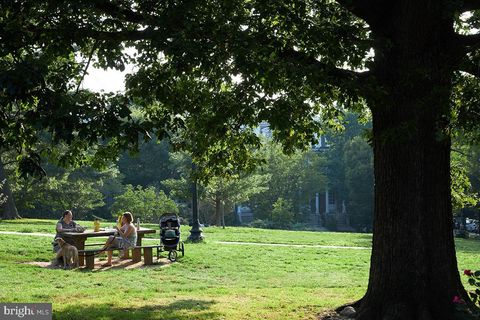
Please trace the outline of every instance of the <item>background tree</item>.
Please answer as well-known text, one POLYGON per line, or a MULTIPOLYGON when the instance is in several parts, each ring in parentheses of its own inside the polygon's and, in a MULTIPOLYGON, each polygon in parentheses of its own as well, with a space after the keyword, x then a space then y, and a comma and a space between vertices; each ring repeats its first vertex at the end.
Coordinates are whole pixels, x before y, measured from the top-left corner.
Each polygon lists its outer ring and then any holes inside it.
POLYGON ((57 214, 67 209, 74 211, 76 219, 84 219, 91 210, 104 205, 103 196, 100 192, 96 190, 92 183, 84 180, 77 180, 70 179, 70 175, 66 174, 59 177, 49 177, 43 186, 38 190, 42 191, 42 195, 38 200, 35 207, 36 211, 42 212, 42 209, 49 209, 57 213, 57 214))
MULTIPOLYGON (((214 176, 207 180, 198 183, 200 203, 204 214, 207 223, 219 226, 225 226, 225 207, 229 213, 233 213, 234 204, 248 201, 252 196, 257 195, 267 190, 267 184, 270 178, 270 174, 248 173, 225 176, 214 176)), ((191 198, 191 161, 189 156, 183 153, 172 154, 172 161, 181 176, 177 179, 167 179, 161 182, 168 189, 172 197, 181 201, 186 202, 191 198)))
MULTIPOLYGON (((458 210, 467 207, 472 207, 476 205, 479 201, 478 194, 472 187, 469 175, 471 169, 469 155, 466 153, 461 153, 457 151, 452 151, 452 173, 451 171, 452 179, 452 199, 453 209, 458 210)), ((468 151, 464 147, 464 150, 468 151)))
POLYGON ((157 190, 152 186, 143 189, 141 186, 134 187, 130 185, 127 185, 124 193, 115 197, 115 201, 111 208, 112 216, 116 218, 120 214, 127 211, 132 212, 135 218, 140 218, 142 221, 147 222, 158 223, 162 214, 167 213, 178 213, 178 208, 174 201, 169 198, 164 192, 163 190, 157 190))
POLYGON ((2 213, 0 217, 3 219, 14 219, 19 217, 18 211, 14 199, 13 194, 11 190, 10 184, 6 174, 3 162, 0 155, 0 192, 2 201, 0 201, 0 209, 1 213, 2 213))
POLYGON ((278 198, 273 205, 271 216, 272 222, 274 222, 276 226, 283 228, 289 228, 294 221, 295 217, 293 205, 291 201, 282 198, 278 198))
POLYGON ((175 177, 177 174, 172 166, 169 156, 169 148, 168 141, 166 140, 159 142, 155 138, 145 143, 142 143, 139 148, 138 153, 132 155, 128 153, 124 153, 120 158, 118 162, 119 171, 124 175, 124 180, 125 184, 140 185, 144 187, 151 186, 159 187, 160 182, 165 179, 175 177))
MULTIPOLYGON (((145 133, 145 128, 131 119, 129 105, 129 101, 120 95, 94 93, 81 89, 81 83, 95 50, 101 50, 102 46, 88 37, 78 38, 74 41, 71 37, 63 37, 70 32, 64 28, 64 36, 54 35, 47 29, 53 25, 66 22, 65 17, 55 22, 50 17, 60 3, 47 2, 36 3, 13 1, 3 1, 0 5, 1 42, 0 47, 0 146, 0 154, 13 152, 19 162, 18 166, 22 175, 42 176, 45 172, 41 167, 42 156, 65 166, 89 163, 99 167, 108 159, 113 159, 124 148, 135 149, 138 145, 139 134, 145 133)), ((11 195, 7 207, 14 208, 11 195)), ((8 213, 9 217, 17 216, 11 208, 8 213)), ((122 69, 121 64, 110 65, 122 69)), ((78 24, 70 27, 77 28, 78 24)))
POLYGON ((283 153, 281 145, 271 140, 265 139, 262 144, 262 146, 258 151, 258 157, 264 160, 264 164, 259 167, 258 172, 270 175, 270 179, 267 185, 268 189, 264 192, 253 196, 248 203, 254 210, 255 218, 267 220, 271 220, 273 205, 278 198, 282 198, 292 204, 295 210, 295 218, 296 222, 304 222, 304 215, 312 212, 311 206, 317 192, 324 192, 327 182, 325 171, 327 163, 323 154, 315 153, 311 151, 297 152, 287 155, 283 153))
POLYGON ((252 196, 260 194, 268 190, 267 185, 271 177, 267 174, 260 175, 260 174, 251 173, 251 174, 236 177, 222 178, 217 177, 210 179, 204 188, 205 190, 204 199, 208 199, 214 205, 215 211, 214 216, 212 220, 214 225, 221 226, 225 226, 225 208, 227 207, 229 213, 233 213, 235 204, 247 202, 252 196))
POLYGON ((69 209, 74 211, 75 217, 77 219, 91 218, 92 214, 97 214, 95 210, 104 206, 107 198, 101 191, 103 184, 108 180, 104 178, 108 173, 104 174, 84 171, 94 171, 90 169, 85 169, 69 170, 56 167, 50 164, 45 166, 47 176, 41 179, 16 177, 14 187, 14 191, 16 195, 18 208, 28 217, 41 218, 57 218, 65 210, 69 209))
POLYGON ((374 196, 373 191, 374 187, 373 174, 373 154, 370 146, 359 135, 351 140, 345 145, 344 150, 345 183, 347 194, 347 211, 349 215, 352 226, 358 230, 371 230, 373 219, 373 202, 374 196))

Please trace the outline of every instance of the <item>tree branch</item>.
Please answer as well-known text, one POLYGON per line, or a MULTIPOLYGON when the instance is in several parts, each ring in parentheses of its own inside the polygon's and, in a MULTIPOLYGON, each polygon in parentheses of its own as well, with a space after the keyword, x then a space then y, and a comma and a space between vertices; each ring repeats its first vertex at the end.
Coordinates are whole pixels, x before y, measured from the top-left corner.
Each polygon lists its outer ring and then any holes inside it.
POLYGON ((357 91, 364 91, 365 94, 370 84, 371 76, 370 71, 359 72, 338 68, 334 66, 326 64, 303 52, 296 51, 292 49, 290 50, 284 50, 280 53, 280 57, 284 59, 299 65, 305 67, 309 70, 327 76, 327 82, 333 85, 345 88, 354 89, 357 91))
POLYGON ((91 51, 89 55, 88 60, 85 66, 81 77, 79 81, 76 89, 75 94, 78 94, 80 87, 83 81, 91 62, 94 53, 96 49, 97 43, 97 41, 95 41, 92 47, 91 51))
POLYGON ((465 53, 471 52, 475 50, 480 48, 480 34, 467 35, 463 35, 457 34, 456 36, 456 40, 458 44, 462 49, 465 53))
POLYGON ((378 26, 382 20, 386 18, 385 16, 386 12, 383 11, 384 6, 383 2, 378 0, 336 0, 340 5, 349 11, 356 16, 362 19, 368 23, 371 27, 378 26))
POLYGON ((119 18, 126 21, 134 23, 140 23, 145 22, 145 20, 151 17, 136 12, 129 9, 123 8, 114 4, 107 0, 102 1, 96 0, 89 0, 88 3, 89 5, 105 14, 107 14, 113 17, 119 18))
POLYGON ((149 14, 149 12, 143 12, 135 11, 130 8, 125 8, 121 6, 115 4, 108 0, 89 0, 87 5, 91 5, 92 8, 101 12, 102 13, 118 19, 125 22, 135 23, 143 25, 158 26, 162 19, 160 16, 154 15, 149 14))
POLYGON ((465 72, 473 76, 480 78, 480 64, 477 65, 472 61, 467 58, 465 58, 459 66, 458 70, 464 72, 465 72))
POLYGON ((37 35, 51 34, 55 36, 63 35, 68 39, 78 39, 91 38, 96 40, 111 41, 116 41, 120 42, 125 41, 151 40, 166 39, 165 33, 162 31, 157 29, 149 28, 142 30, 133 30, 111 31, 101 31, 88 28, 66 29, 39 29, 35 27, 31 27, 27 30, 37 35))

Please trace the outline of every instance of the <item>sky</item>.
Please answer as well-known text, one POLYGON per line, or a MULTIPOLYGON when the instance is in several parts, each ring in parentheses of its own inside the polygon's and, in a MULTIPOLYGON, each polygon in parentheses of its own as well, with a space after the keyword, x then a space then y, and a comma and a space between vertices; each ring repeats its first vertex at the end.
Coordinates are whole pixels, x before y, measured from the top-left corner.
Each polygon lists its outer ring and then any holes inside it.
POLYGON ((124 91, 125 87, 124 85, 125 75, 133 70, 133 65, 127 65, 125 71, 121 72, 113 69, 109 69, 105 70, 91 67, 88 70, 88 75, 85 76, 82 86, 85 89, 89 89, 93 91, 98 92, 102 91, 109 92, 124 91))
MULTIPOLYGON (((126 63, 124 72, 113 69, 109 69, 105 70, 96 68, 94 68, 91 64, 87 71, 88 74, 85 77, 81 86, 85 89, 89 89, 93 91, 98 92, 103 91, 108 92, 125 91, 124 79, 125 81, 125 75, 134 71, 134 65, 126 63)), ((136 50, 132 48, 126 48, 123 52, 131 56, 135 56, 136 50)))

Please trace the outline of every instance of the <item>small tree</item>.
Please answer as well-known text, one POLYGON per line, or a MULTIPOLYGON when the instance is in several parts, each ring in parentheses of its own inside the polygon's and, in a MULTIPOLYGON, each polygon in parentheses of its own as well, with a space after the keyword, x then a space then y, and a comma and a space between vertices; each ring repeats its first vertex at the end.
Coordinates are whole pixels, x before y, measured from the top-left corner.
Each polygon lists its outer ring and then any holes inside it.
POLYGON ((163 190, 157 191, 153 186, 145 188, 140 186, 134 187, 131 185, 127 185, 123 194, 115 197, 115 201, 111 208, 111 212, 114 217, 116 217, 123 212, 128 211, 132 212, 134 216, 139 218, 146 222, 157 222, 161 215, 168 212, 178 213, 178 208, 174 201, 168 197, 163 190))
POLYGON ((273 205, 271 216, 272 222, 278 227, 282 228, 287 227, 293 223, 294 219, 294 213, 292 201, 281 198, 278 198, 276 202, 273 205))

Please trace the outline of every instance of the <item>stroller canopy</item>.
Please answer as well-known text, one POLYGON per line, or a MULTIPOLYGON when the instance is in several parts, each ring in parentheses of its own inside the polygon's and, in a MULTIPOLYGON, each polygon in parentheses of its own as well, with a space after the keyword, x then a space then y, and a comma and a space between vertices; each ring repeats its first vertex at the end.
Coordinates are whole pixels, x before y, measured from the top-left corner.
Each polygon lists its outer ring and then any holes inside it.
POLYGON ((163 215, 162 215, 160 219, 160 228, 180 228, 180 222, 179 218, 176 214, 172 213, 167 213, 163 215))

